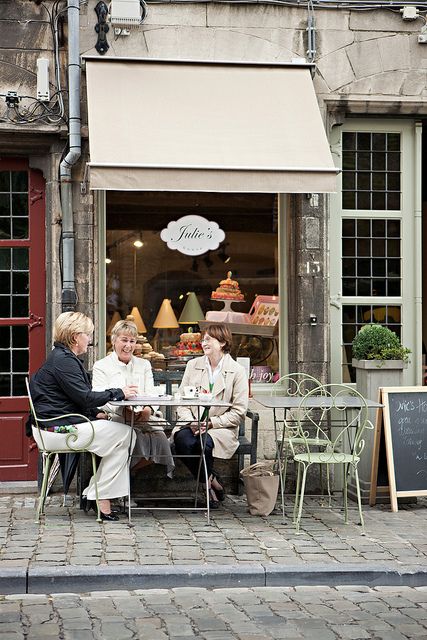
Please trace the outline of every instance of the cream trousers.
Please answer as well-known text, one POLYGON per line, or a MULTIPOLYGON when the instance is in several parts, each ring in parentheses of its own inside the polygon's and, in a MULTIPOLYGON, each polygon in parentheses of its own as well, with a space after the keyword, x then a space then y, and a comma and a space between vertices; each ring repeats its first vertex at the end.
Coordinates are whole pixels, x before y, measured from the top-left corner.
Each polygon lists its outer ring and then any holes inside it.
MULTIPOLYGON (((92 434, 92 429, 90 423, 83 423, 76 425, 78 437, 76 441, 71 440, 70 445, 76 449, 80 447, 94 453, 102 458, 96 473, 99 499, 110 499, 128 495, 129 485, 129 456, 135 444, 135 437, 131 429, 128 425, 117 422, 105 420, 95 420, 93 424, 95 436, 90 446, 85 446, 92 434)), ((33 427, 33 435, 34 439, 41 450, 52 451, 59 449, 67 449, 66 439, 69 434, 63 434, 46 431, 42 431, 43 444, 37 428, 33 427)), ((93 476, 83 493, 90 500, 95 500, 95 490, 94 479, 93 476)))

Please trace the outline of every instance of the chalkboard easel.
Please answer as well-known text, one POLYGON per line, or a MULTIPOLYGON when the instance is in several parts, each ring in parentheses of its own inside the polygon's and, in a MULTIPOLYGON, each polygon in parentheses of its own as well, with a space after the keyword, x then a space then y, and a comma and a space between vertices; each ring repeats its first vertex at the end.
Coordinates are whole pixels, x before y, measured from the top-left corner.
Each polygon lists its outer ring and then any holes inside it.
POLYGON ((374 439, 371 482, 370 505, 375 504, 376 489, 389 490, 392 512, 398 512, 398 497, 427 496, 427 387, 384 387, 379 389, 379 401, 383 405, 383 409, 378 411, 374 439), (378 471, 381 461, 384 457, 384 443, 385 445, 385 457, 388 475, 388 487, 378 487, 378 471))

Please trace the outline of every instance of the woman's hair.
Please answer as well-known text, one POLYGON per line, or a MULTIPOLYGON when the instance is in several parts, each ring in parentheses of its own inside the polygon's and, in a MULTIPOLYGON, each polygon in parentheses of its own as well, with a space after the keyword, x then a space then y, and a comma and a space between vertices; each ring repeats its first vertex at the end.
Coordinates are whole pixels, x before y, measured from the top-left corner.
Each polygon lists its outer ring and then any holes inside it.
POLYGON ((117 337, 121 334, 126 334, 131 336, 137 338, 138 334, 138 330, 134 321, 126 320, 121 320, 116 323, 112 329, 111 334, 111 341, 114 346, 117 337))
POLYGON ((53 338, 55 342, 59 342, 71 348, 74 342, 74 336, 79 333, 93 333, 94 327, 92 320, 84 314, 80 312, 64 312, 58 316, 54 324, 53 338))
POLYGON ((228 327, 222 324, 210 324, 203 330, 203 335, 207 334, 212 337, 216 339, 221 343, 225 343, 222 347, 222 352, 226 353, 230 352, 232 344, 232 336, 231 332, 228 327))

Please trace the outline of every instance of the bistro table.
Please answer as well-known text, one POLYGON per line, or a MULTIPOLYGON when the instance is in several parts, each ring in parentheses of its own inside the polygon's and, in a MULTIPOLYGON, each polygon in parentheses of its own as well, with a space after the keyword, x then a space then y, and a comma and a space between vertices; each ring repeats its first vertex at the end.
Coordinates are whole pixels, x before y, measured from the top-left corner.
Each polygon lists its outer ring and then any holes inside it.
MULTIPOLYGON (((134 424, 134 408, 142 406, 149 406, 164 407, 170 410, 174 407, 181 406, 187 406, 195 409, 196 417, 194 421, 198 423, 199 427, 205 424, 207 430, 209 419, 209 408, 214 407, 221 407, 228 408, 232 404, 212 398, 207 399, 202 397, 185 398, 176 393, 175 396, 170 395, 150 396, 138 396, 133 399, 113 402, 111 404, 118 407, 127 407, 131 409, 131 417, 130 426, 135 429, 134 424)), ((209 490, 206 490, 206 507, 197 507, 197 501, 198 479, 197 480, 194 507, 133 507, 133 510, 174 510, 203 511, 207 511, 207 524, 210 524, 209 490)), ((205 454, 205 448, 206 438, 203 438, 203 434, 199 428, 199 434, 201 446, 201 464, 199 470, 202 466, 205 478, 206 488, 208 487, 208 478, 205 454)), ((131 512, 132 510, 131 501, 130 477, 129 479, 128 510, 129 523, 131 520, 131 512)), ((166 419, 163 426, 170 431, 173 427, 166 419)), ((133 457, 131 449, 129 452, 129 458, 133 457)), ((169 498, 163 497, 157 500, 166 500, 169 498)), ((156 422, 157 426, 162 423, 156 422)), ((188 456, 187 457, 198 457, 200 456, 188 456)), ((172 452, 173 457, 177 455, 172 452)), ((168 499, 175 499, 175 496, 168 499)))
MULTIPOLYGON (((282 456, 285 433, 285 421, 286 411, 298 410, 304 401, 304 409, 310 408, 317 409, 330 409, 334 407, 340 410, 344 409, 347 416, 347 411, 359 409, 361 405, 359 398, 356 396, 341 394, 338 396, 322 395, 310 396, 306 398, 303 396, 291 396, 287 395, 279 396, 255 395, 254 399, 264 407, 273 410, 274 432, 276 451, 276 459, 279 464, 281 469, 280 461, 282 456), (282 425, 281 429, 282 434, 279 440, 277 427, 278 423, 282 425), (278 412, 282 412, 282 417, 278 416, 278 412)), ((381 403, 365 398, 367 409, 380 409, 384 406, 381 403)), ((284 519, 284 483, 281 470, 280 473, 280 484, 282 500, 282 510, 284 519)), ((338 425, 331 423, 331 429, 338 425)), ((351 451, 352 444, 350 441, 348 444, 351 451)))

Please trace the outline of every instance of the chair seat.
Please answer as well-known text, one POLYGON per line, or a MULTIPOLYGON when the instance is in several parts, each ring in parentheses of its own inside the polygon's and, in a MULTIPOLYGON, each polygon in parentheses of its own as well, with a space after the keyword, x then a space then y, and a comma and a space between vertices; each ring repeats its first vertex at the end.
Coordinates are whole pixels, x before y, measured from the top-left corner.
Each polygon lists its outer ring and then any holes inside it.
POLYGON ((304 453, 295 455, 294 460, 298 462, 320 464, 346 464, 348 463, 357 464, 361 458, 349 453, 331 452, 332 453, 324 452, 309 453, 311 454, 304 453))
MULTIPOLYGON (((313 446, 326 446, 331 443, 329 440, 320 438, 307 438, 305 439, 301 437, 285 437, 283 440, 284 443, 288 443, 291 439, 293 444, 303 444, 301 445, 307 444, 313 446)), ((282 440, 278 439, 276 444, 280 445, 282 440)))

